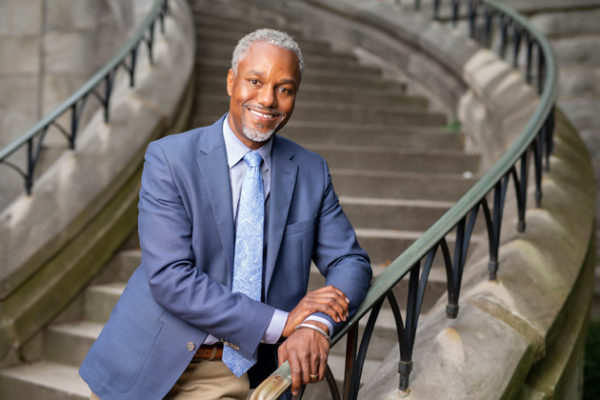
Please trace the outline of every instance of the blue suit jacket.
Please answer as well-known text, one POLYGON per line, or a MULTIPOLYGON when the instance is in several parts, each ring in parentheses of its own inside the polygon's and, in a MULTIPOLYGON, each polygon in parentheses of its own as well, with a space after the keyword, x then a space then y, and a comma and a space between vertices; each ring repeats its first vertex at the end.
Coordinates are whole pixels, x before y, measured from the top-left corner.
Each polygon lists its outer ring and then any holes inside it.
MULTIPOLYGON (((223 117, 211 126, 164 138, 150 144, 147 150, 140 194, 138 227, 142 254, 141 265, 133 274, 109 320, 81 366, 79 373, 101 399, 160 399, 169 391, 189 363, 197 348, 209 333, 239 348, 240 353, 249 358, 257 358, 257 349, 275 308, 290 311, 306 294, 311 258, 330 284, 342 290, 350 300, 351 313, 365 296, 371 277, 371 270, 366 253, 359 247, 353 230, 342 210, 334 192, 326 163, 321 157, 278 135, 273 137, 271 186, 264 277, 264 302, 258 302, 238 293, 231 293, 234 246, 234 227, 228 166, 222 132, 223 117)), ((261 369, 260 358, 255 368, 261 369)))

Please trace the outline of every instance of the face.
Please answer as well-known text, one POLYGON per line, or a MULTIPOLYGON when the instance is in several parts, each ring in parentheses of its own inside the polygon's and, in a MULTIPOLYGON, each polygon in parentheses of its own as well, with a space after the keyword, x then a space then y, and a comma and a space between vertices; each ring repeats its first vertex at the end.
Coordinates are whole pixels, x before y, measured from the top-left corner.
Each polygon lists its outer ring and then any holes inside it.
POLYGON ((300 74, 297 57, 295 53, 266 42, 255 42, 250 46, 246 55, 238 64, 237 75, 230 68, 227 78, 227 90, 230 98, 229 122, 233 131, 239 139, 251 149, 256 149, 260 147, 278 130, 285 125, 293 110, 297 91, 300 83, 300 74))

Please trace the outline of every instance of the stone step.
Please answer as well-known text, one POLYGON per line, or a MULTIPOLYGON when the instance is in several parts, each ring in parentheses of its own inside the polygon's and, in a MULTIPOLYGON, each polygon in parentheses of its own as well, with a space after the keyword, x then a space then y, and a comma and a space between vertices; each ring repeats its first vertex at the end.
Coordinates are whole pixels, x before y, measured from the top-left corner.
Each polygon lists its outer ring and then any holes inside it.
POLYGON ((456 173, 466 175, 473 175, 479 170, 479 155, 456 151, 425 150, 417 151, 400 150, 382 146, 356 146, 339 144, 337 145, 307 145, 309 149, 318 153, 326 159, 331 169, 360 169, 376 171, 396 171, 430 173, 456 173))
MULTIPOLYGON (((210 40, 196 40, 196 50, 199 56, 197 57, 222 59, 225 58, 231 58, 234 49, 235 43, 228 44, 208 41, 210 40)), ((344 60, 352 62, 356 62, 356 58, 353 54, 345 53, 335 53, 328 47, 324 47, 317 45, 311 45, 309 46, 301 47, 303 57, 306 63, 312 62, 313 58, 320 60, 324 58, 333 59, 344 60)), ((253 30, 254 29, 250 29, 249 32, 253 30)))
POLYGON ((340 196, 340 202, 345 213, 354 227, 377 229, 416 231, 424 232, 446 212, 453 204, 451 202, 416 200, 388 199, 353 197, 340 196))
MULTIPOLYGON (((209 42, 215 44, 227 46, 233 50, 237 43, 245 35, 238 32, 231 32, 227 30, 222 30, 207 28, 201 26, 196 28, 196 38, 197 42, 209 42)), ((295 40, 299 45, 302 52, 312 53, 313 52, 320 53, 324 52, 326 53, 331 52, 331 47, 329 43, 323 41, 309 40, 300 37, 295 40)), ((247 33, 253 30, 253 28, 247 29, 247 33)))
MULTIPOLYGON (((141 252, 138 247, 133 249, 123 250, 116 253, 109 262, 108 264, 94 281, 95 284, 105 284, 117 282, 127 282, 135 270, 140 265, 141 257, 141 252)), ((136 240, 137 238, 137 232, 136 234, 136 240)))
MULTIPOLYGON (((427 149, 432 148, 454 150, 463 149, 463 135, 459 132, 446 131, 441 128, 432 128, 416 126, 378 125, 371 125, 332 123, 321 121, 296 121, 293 116, 287 125, 278 134, 306 146, 313 145, 345 143, 351 145, 370 145, 375 141, 381 146, 400 147, 404 149, 427 149)), ((211 125, 220 115, 201 115, 194 115, 192 126, 197 127, 211 125)), ((223 109, 221 113, 225 113, 228 109, 223 109)))
POLYGON ((62 364, 43 361, 44 362, 27 363, 11 368, 0 370, 0 398, 8 400, 85 400, 89 399, 91 393, 87 385, 78 375, 78 367, 70 366, 62 364))
POLYGON ((592 10, 571 10, 559 12, 534 15, 530 17, 529 22, 544 35, 550 38, 561 37, 600 34, 600 6, 598 3, 598 9, 592 10))
MULTIPOLYGON (((313 83, 303 80, 298 93, 297 104, 304 104, 305 97, 312 100, 324 102, 369 104, 373 106, 384 105, 387 107, 391 107, 404 105, 410 107, 423 107, 428 104, 426 100, 421 97, 404 95, 405 88, 405 84, 400 82, 391 87, 375 89, 373 88, 336 85, 332 83, 320 84, 313 83)), ((200 75, 196 77, 196 102, 209 98, 217 98, 223 101, 229 98, 226 89, 226 73, 221 76, 215 76, 207 77, 200 75)))
MULTIPOLYGON (((378 265, 387 265, 399 256, 423 234, 423 232, 413 231, 357 228, 355 230, 359 243, 364 250, 368 253, 372 263, 378 265)), ((444 262, 442 254, 438 251, 434 260, 433 265, 435 267, 444 268, 444 262)), ((475 234, 472 237, 469 249, 470 252, 476 248, 481 238, 475 234)), ((455 243, 454 235, 448 235, 446 238, 449 248, 453 251, 455 243)))
MULTIPOLYGON (((329 102, 341 104, 363 104, 372 106, 395 107, 405 107, 425 109, 429 106, 426 98, 415 96, 409 96, 398 93, 388 93, 377 90, 351 90, 351 88, 343 88, 331 86, 308 84, 302 83, 296 99, 296 104, 299 105, 312 102, 329 102)), ((211 99, 219 98, 223 101, 228 101, 229 98, 226 92, 226 86, 224 81, 216 81, 209 85, 203 84, 196 94, 195 101, 200 102, 211 99), (206 91, 207 87, 213 86, 213 89, 206 91)))
POLYGON ((330 123, 322 121, 295 121, 293 117, 280 134, 306 146, 311 145, 336 144, 343 143, 347 145, 368 146, 376 142, 378 146, 385 146, 401 148, 406 150, 411 149, 431 149, 460 150, 463 146, 463 135, 459 132, 446 131, 440 127, 404 126, 376 124, 356 124, 330 123))
POLYGON ((105 323, 107 322, 111 312, 125 287, 125 282, 116 282, 113 283, 94 285, 90 287, 86 290, 84 304, 84 319, 91 322, 105 323))
MULTIPOLYGON (((310 72, 307 71, 307 74, 302 78, 301 91, 304 84, 323 85, 328 86, 351 87, 355 90, 359 89, 372 90, 378 90, 395 91, 395 94, 403 93, 405 89, 405 85, 398 81, 385 80, 379 77, 371 76, 373 77, 356 75, 340 75, 323 72, 324 73, 310 72)), ((211 75, 202 74, 196 75, 196 88, 200 91, 204 89, 213 87, 214 82, 225 84, 227 71, 225 69, 224 72, 211 75)))
MULTIPOLYGON (((312 58, 309 60, 305 60, 304 74, 310 73, 315 70, 333 70, 348 73, 382 74, 379 68, 371 66, 363 65, 356 59, 352 62, 348 62, 348 60, 337 61, 332 58, 316 58, 318 59, 312 58)), ((196 67, 204 67, 221 68, 218 72, 227 71, 231 66, 232 53, 229 56, 224 58, 200 58, 196 60, 196 67)), ((230 50, 233 51, 233 46, 230 50)), ((332 55, 337 54, 332 52, 332 55)))
MULTIPOLYGON (((433 307, 438 300, 447 290, 447 285, 445 268, 435 264, 431 269, 425 294, 422 305, 421 312, 426 313, 433 307)), ((404 320, 406 306, 408 292, 408 276, 396 284, 393 290, 404 320)), ((314 264, 312 264, 309 278, 308 291, 312 291, 325 286, 325 279, 318 270, 314 264)), ((385 300, 381 309, 387 311, 378 317, 378 321, 376 325, 386 329, 394 329, 393 315, 388 312, 390 308, 389 302, 385 300)), ((378 265, 374 261, 372 265, 373 275, 373 281, 385 270, 386 266, 378 265)), ((367 320, 363 317, 360 322, 366 324, 367 320)), ((454 246, 454 243, 448 244, 454 246)))
POLYGON ((83 361, 89 349, 100 333, 103 327, 102 323, 87 321, 71 321, 50 326, 44 333, 44 340, 43 355, 45 360, 78 367, 83 361))
POLYGON ((355 197, 373 197, 391 199, 400 199, 419 200, 423 199, 437 201, 456 201, 476 183, 476 179, 472 177, 465 177, 455 174, 439 174, 371 171, 348 169, 336 169, 331 171, 334 187, 339 195, 355 197))
MULTIPOLYGON (((231 59, 233 51, 233 46, 218 44, 207 42, 196 42, 196 50, 199 57, 210 59, 231 59)), ((313 62, 323 62, 330 60, 340 62, 356 63, 357 61, 355 55, 344 53, 334 53, 329 50, 314 51, 309 49, 308 51, 303 51, 303 57, 307 65, 313 62)))
MULTIPOLYGON (((328 78, 332 79, 332 84, 338 81, 335 79, 345 79, 349 82, 353 80, 363 80, 367 79, 372 80, 382 79, 380 70, 374 69, 366 69, 356 66, 350 70, 341 66, 333 65, 317 68, 313 67, 311 68, 305 67, 302 78, 303 82, 318 79, 324 80, 328 78)), ((201 76, 207 75, 211 77, 222 76, 226 76, 231 65, 230 62, 224 63, 220 61, 218 62, 213 62, 197 63, 195 73, 201 76)), ((301 85, 301 92, 304 86, 301 85)))
MULTIPOLYGON (((293 118, 297 121, 316 121, 366 124, 374 123, 381 124, 401 124, 411 126, 419 125, 424 126, 442 126, 447 118, 443 115, 416 108, 371 107, 349 104, 338 104, 310 102, 297 104, 294 109, 293 118)), ((212 115, 216 117, 229 108, 229 102, 218 97, 212 100, 197 102, 195 108, 200 115, 212 115)))
POLYGON ((596 68, 600 67, 600 34, 598 35, 593 35, 578 37, 556 39, 552 41, 552 44, 558 61, 561 66, 576 65, 580 67, 584 66, 596 68))

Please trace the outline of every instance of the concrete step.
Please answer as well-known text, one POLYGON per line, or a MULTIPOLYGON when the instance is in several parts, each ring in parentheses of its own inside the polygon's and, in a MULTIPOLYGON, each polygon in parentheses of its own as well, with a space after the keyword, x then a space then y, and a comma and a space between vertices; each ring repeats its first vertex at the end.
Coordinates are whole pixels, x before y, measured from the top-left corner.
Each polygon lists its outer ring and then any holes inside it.
POLYGON ((132 249, 118 251, 109 262, 107 266, 95 280, 94 284, 104 284, 118 282, 126 282, 140 264, 141 260, 141 252, 139 248, 132 249))
POLYGON ((62 364, 43 361, 44 362, 27 363, 11 368, 0 370, 0 398, 8 400, 85 400, 90 399, 90 391, 87 385, 78 375, 78 367, 70 366, 62 364))
MULTIPOLYGON (((386 146, 400 148, 407 150, 412 149, 429 149, 460 150, 463 146, 463 135, 459 132, 446 131, 440 127, 430 127, 403 125, 363 124, 335 123, 323 121, 296 121, 293 117, 281 132, 281 135, 298 142, 306 146, 311 145, 338 144, 343 143, 347 145, 370 146, 375 143, 379 146, 386 146)), ((211 121, 206 118, 202 122, 211 121)))
POLYGON ((369 198, 340 196, 340 202, 345 213, 354 227, 377 229, 416 231, 424 232, 448 210, 454 204, 450 202, 415 200, 369 198))
POLYGON ((465 177, 455 174, 439 174, 371 171, 348 169, 336 169, 331 171, 333 183, 337 193, 342 196, 361 197, 372 197, 390 199, 428 200, 439 201, 456 201, 476 183, 476 179, 472 177, 465 177))
MULTIPOLYGON (((400 147, 404 149, 426 149, 431 148, 457 150, 463 148, 463 135, 459 132, 446 131, 441 128, 433 128, 413 126, 371 125, 332 123, 321 121, 296 121, 293 116, 287 125, 278 134, 297 142, 305 146, 314 145, 345 143, 351 145, 370 145, 375 141, 381 146, 400 147)), ((228 110, 223 108, 221 115, 194 115, 192 126, 205 126, 214 123, 217 118, 228 110)))
MULTIPOLYGON (((352 88, 309 84, 302 83, 296 99, 296 104, 299 105, 312 102, 328 102, 342 104, 363 104, 372 106, 389 107, 402 107, 426 109, 428 106, 428 100, 422 97, 403 95, 401 91, 396 93, 377 90, 352 90, 352 88)), ((196 94, 195 101, 200 102, 215 98, 221 98, 222 101, 228 101, 229 98, 226 92, 226 87, 224 80, 214 82, 209 85, 203 84, 196 94), (212 86, 212 89, 206 90, 212 86)))
MULTIPOLYGON (((310 102, 310 103, 300 103, 295 106, 293 119, 299 121, 316 121, 365 124, 375 123, 386 124, 401 124, 411 126, 417 125, 430 127, 435 126, 439 127, 443 125, 446 118, 441 114, 429 112, 425 110, 412 108, 372 107, 349 104, 338 104, 310 102)), ((218 97, 212 100, 197 102, 195 108, 198 114, 219 116, 229 108, 229 102, 218 97)))
MULTIPOLYGON (((199 57, 221 59, 231 57, 236 43, 227 44, 208 41, 210 40, 198 40, 196 43, 196 50, 199 57)), ((306 47, 301 47, 303 57, 307 63, 312 62, 313 57, 321 61, 324 58, 343 60, 352 62, 356 62, 356 58, 354 55, 345 53, 335 53, 329 48, 322 47, 318 45, 313 45, 306 47)), ((252 28, 247 31, 252 32, 252 28)))
MULTIPOLYGON (((372 90, 378 90, 395 91, 395 94, 401 94, 405 89, 405 85, 398 81, 385 80, 379 77, 375 77, 352 75, 353 76, 312 72, 307 72, 302 80, 301 91, 304 84, 323 85, 328 86, 351 87, 355 90, 359 89, 372 90)), ((196 75, 196 88, 200 91, 206 88, 213 88, 212 83, 217 82, 225 82, 227 70, 224 70, 224 72, 211 75, 202 74, 196 75)))
MULTIPOLYGON (((227 30, 210 28, 201 26, 196 26, 196 38, 197 42, 207 42, 227 46, 233 49, 241 38, 246 35, 239 32, 232 32, 227 30)), ((299 37, 294 40, 298 43, 303 53, 306 52, 310 53, 314 52, 318 53, 325 52, 331 52, 331 47, 329 43, 323 41, 309 40, 299 37)), ((247 29, 247 33, 253 30, 253 28, 247 29)))
POLYGON ((600 21, 600 3, 597 9, 591 10, 572 10, 550 13, 534 15, 530 17, 530 22, 544 35, 550 38, 587 35, 596 34, 600 34, 600 24, 597 22, 600 21))
MULTIPOLYGON (((436 265, 431 269, 422 306, 421 313, 427 313, 433 307, 440 297, 446 293, 447 287, 445 268, 436 265)), ((405 318, 405 311, 407 302, 408 290, 408 276, 407 276, 395 285, 393 291, 401 311, 403 319, 405 318)), ((393 315, 389 313, 390 307, 388 300, 384 301, 381 311, 387 310, 378 317, 377 328, 388 329, 395 329, 393 319, 393 315)), ((314 264, 311 267, 308 287, 308 291, 313 291, 325 285, 325 279, 320 273, 314 264)), ((386 266, 380 265, 372 262, 373 277, 373 281, 385 270, 386 266)), ((367 320, 365 316, 361 321, 361 324, 366 324, 367 320)), ((373 356, 376 358, 381 356, 373 356)))
POLYGON ((52 325, 44 332, 44 340, 43 355, 45 360, 77 367, 82 363, 91 346, 101 332, 103 324, 101 323, 86 321, 72 321, 64 323, 52 325))
MULTIPOLYGON (((305 64, 304 73, 308 73, 314 70, 329 70, 333 69, 337 71, 342 71, 346 73, 376 73, 380 75, 381 71, 379 68, 371 66, 363 65, 356 59, 352 62, 348 62, 348 60, 337 61, 331 58, 319 59, 312 58, 309 60, 305 60, 305 64)), ((216 68, 221 67, 220 73, 224 70, 227 71, 231 64, 232 53, 228 57, 220 58, 200 58, 196 60, 196 66, 208 66, 216 68)), ((332 55, 339 54, 332 51, 332 55)), ((231 52, 233 52, 233 45, 231 48, 231 52)))
MULTIPOLYGON (((310 65, 313 62, 324 62, 329 61, 341 63, 346 62, 356 64, 357 62, 356 58, 353 54, 339 53, 334 53, 329 50, 313 51, 303 51, 303 55, 306 65, 310 65)), ((225 59, 231 59, 233 51, 233 46, 218 44, 207 42, 196 42, 196 49, 198 56, 203 58, 220 60, 225 59)))
MULTIPOLYGON (((316 84, 309 81, 303 80, 300 86, 300 90, 297 97, 297 104, 302 104, 307 99, 314 101, 337 103, 346 103, 369 104, 373 106, 381 106, 390 107, 401 106, 424 107, 428 104, 426 100, 421 97, 415 96, 407 96, 403 94, 405 90, 405 84, 400 82, 388 88, 380 88, 356 87, 352 85, 336 85, 332 83, 316 84)), ((209 98, 213 98, 228 99, 226 88, 226 72, 222 75, 208 76, 196 75, 196 102, 209 98)))
POLYGON ((318 153, 326 159, 331 169, 360 169, 376 171, 396 171, 430 173, 455 173, 467 175, 474 175, 479 168, 479 155, 457 151, 425 150, 415 151, 403 150, 380 146, 356 146, 339 144, 337 145, 307 145, 309 149, 318 153))
MULTIPOLYGON (((364 250, 368 253, 372 263, 376 265, 387 265, 399 256, 423 234, 423 232, 394 230, 356 228, 355 230, 359 243, 364 250)), ((473 233, 469 249, 469 254, 483 241, 481 236, 473 233)), ((444 268, 444 262, 442 254, 439 250, 434 258, 433 265, 434 268, 444 268)), ((447 235, 446 241, 452 253, 455 243, 455 239, 453 235, 447 235)))
POLYGON ((125 286, 125 283, 119 282, 106 284, 94 285, 86 289, 84 305, 84 319, 91 322, 106 323, 114 306, 118 300, 125 286))
MULTIPOLYGON (((332 83, 337 82, 335 79, 345 78, 349 82, 352 80, 363 80, 367 79, 374 80, 381 79, 381 71, 374 69, 367 69, 363 70, 362 67, 355 66, 353 69, 348 69, 338 65, 331 65, 318 68, 314 67, 310 68, 306 66, 302 77, 303 83, 306 79, 310 82, 311 80, 320 79, 324 80, 327 78, 333 79, 332 83)), ((215 63, 211 59, 210 62, 197 63, 195 73, 203 77, 204 75, 213 77, 218 76, 226 76, 231 64, 230 62, 224 63, 220 61, 215 63)), ((304 87, 301 84, 301 92, 304 87)))
POLYGON ((552 41, 552 43, 558 62, 562 66, 576 65, 580 67, 584 66, 596 68, 600 67, 600 34, 596 35, 593 35, 577 37, 556 39, 552 41))

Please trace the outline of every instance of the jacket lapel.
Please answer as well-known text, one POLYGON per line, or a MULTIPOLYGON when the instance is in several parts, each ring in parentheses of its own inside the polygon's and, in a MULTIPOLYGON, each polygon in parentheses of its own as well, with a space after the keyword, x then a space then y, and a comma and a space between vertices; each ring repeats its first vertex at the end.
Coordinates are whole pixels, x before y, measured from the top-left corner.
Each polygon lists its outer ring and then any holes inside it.
POLYGON ((275 134, 271 156, 272 168, 268 228, 268 239, 267 253, 265 267, 265 293, 268 293, 269 284, 274 271, 276 259, 279 251, 296 182, 297 170, 297 164, 292 160, 294 155, 275 134))
POLYGON ((227 272, 227 285, 231 285, 233 266, 234 231, 233 214, 231 201, 232 195, 227 157, 222 132, 223 117, 211 126, 201 140, 197 161, 204 186, 207 192, 215 220, 219 238, 226 258, 227 272))

